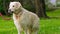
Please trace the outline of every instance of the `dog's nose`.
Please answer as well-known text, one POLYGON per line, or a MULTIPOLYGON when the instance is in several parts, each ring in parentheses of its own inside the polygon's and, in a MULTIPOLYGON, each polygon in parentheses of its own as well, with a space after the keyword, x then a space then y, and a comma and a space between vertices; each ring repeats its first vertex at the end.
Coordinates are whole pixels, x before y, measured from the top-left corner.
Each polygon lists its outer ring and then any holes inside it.
POLYGON ((9 13, 11 10, 12 9, 8 9, 9 13))
POLYGON ((9 10, 8 8, 8 13, 11 14, 12 13, 10 8, 9 10))
POLYGON ((12 9, 8 9, 8 13, 11 14, 14 12, 10 10, 12 9))

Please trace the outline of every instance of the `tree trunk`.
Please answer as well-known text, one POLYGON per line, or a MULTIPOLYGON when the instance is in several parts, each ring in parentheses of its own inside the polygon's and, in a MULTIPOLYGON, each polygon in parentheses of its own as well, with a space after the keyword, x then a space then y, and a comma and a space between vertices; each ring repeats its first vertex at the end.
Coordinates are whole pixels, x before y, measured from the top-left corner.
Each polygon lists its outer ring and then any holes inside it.
MULTIPOLYGON (((16 1, 20 1, 22 3, 23 7, 29 10, 34 12, 35 13, 40 17, 48 18, 46 17, 48 17, 46 13, 45 6, 45 1, 43 0, 14 0, 16 1), (33 4, 32 5, 32 3, 33 3, 33 4), (36 10, 35 11, 35 9, 36 9, 36 10)), ((11 0, 11 1, 12 1, 13 0, 11 0)))
POLYGON ((3 2, 4 11, 7 16, 6 8, 5 5, 6 5, 5 2, 5 0, 3 2))
POLYGON ((45 1, 43 0, 34 0, 35 7, 36 9, 36 14, 40 17, 48 18, 46 17, 48 17, 46 13, 45 6, 45 1))

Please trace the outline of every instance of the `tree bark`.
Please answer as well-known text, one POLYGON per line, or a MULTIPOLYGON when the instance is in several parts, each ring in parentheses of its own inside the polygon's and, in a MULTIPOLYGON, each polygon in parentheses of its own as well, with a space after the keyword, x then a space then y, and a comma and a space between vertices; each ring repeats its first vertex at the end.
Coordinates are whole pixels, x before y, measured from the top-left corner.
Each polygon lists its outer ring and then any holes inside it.
POLYGON ((6 6, 6 3, 5 2, 7 1, 4 0, 3 3, 4 11, 7 16, 6 6))
POLYGON ((40 17, 48 18, 46 17, 48 17, 46 13, 45 6, 45 1, 43 0, 34 0, 34 4, 36 9, 36 14, 40 17))

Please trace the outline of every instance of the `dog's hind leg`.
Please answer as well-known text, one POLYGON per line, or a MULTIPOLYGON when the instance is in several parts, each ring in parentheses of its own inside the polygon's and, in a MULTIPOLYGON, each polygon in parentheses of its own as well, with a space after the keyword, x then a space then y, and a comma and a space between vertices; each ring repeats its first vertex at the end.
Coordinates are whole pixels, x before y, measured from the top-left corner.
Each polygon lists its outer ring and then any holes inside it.
POLYGON ((33 34, 38 34, 38 31, 33 31, 33 34))
POLYGON ((26 31, 25 29, 25 34, 32 34, 32 31, 28 29, 26 31))

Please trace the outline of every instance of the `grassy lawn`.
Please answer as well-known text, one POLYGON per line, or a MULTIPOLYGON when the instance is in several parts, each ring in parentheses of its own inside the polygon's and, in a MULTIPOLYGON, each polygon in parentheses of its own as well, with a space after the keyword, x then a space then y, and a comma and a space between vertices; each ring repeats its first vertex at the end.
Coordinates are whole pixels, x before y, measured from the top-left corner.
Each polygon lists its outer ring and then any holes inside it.
POLYGON ((0 18, 0 34, 17 34, 17 31, 13 22, 13 20, 3 20, 1 16, 0 18))
MULTIPOLYGON (((60 10, 59 9, 54 11, 48 12, 47 11, 47 15, 51 17, 51 19, 41 19, 40 22, 40 27, 39 34, 60 34, 60 10)), ((13 20, 3 20, 1 16, 0 19, 0 34, 17 34, 17 31, 15 26, 13 22, 13 20)))
POLYGON ((47 11, 47 15, 51 17, 51 19, 41 19, 40 22, 40 34, 60 34, 60 10, 59 9, 54 11, 48 12, 47 11))

